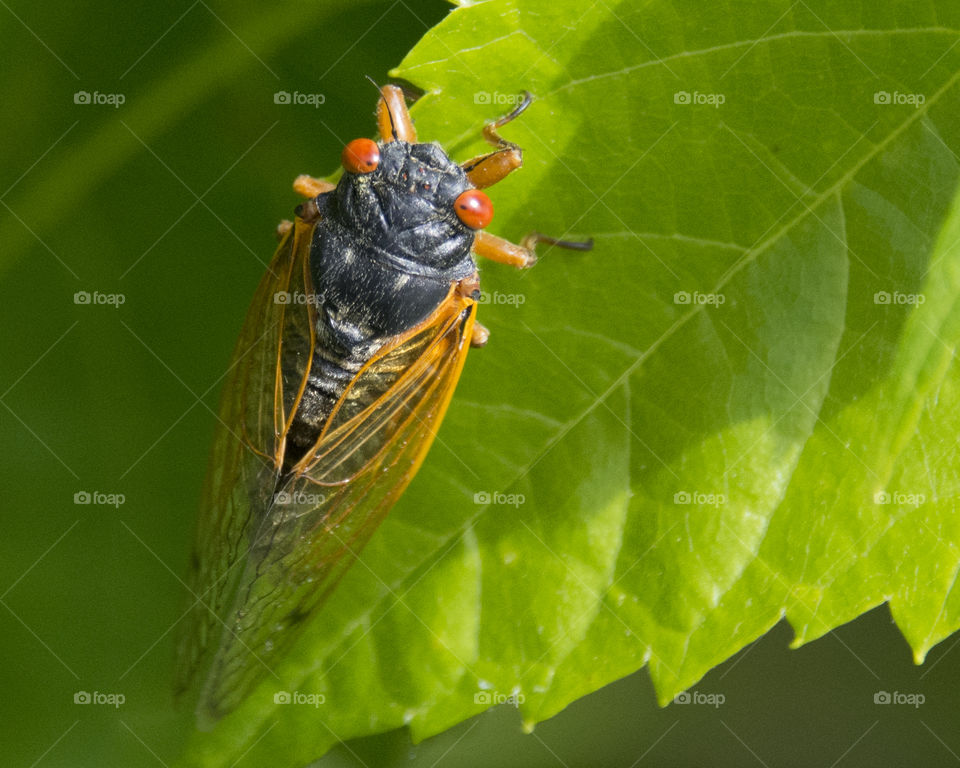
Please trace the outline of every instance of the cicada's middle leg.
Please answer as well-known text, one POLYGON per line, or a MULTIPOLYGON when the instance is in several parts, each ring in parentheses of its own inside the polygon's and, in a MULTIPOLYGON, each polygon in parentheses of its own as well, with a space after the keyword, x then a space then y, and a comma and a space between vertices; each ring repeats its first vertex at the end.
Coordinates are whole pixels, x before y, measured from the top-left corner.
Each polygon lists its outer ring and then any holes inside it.
POLYGON ((319 215, 319 209, 315 201, 318 196, 331 191, 336 188, 336 184, 304 174, 299 176, 294 180, 293 187, 298 194, 309 199, 296 208, 296 214, 306 222, 313 222, 319 215))

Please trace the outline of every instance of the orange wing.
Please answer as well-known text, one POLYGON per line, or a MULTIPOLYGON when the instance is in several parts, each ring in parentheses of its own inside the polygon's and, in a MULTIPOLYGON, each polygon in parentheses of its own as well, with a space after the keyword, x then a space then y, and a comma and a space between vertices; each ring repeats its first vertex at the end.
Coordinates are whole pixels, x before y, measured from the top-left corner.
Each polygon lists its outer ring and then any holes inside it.
MULTIPOLYGON (((235 428, 223 427, 214 447, 201 536, 202 545, 193 588, 216 596, 198 607, 192 622, 203 634, 180 645, 187 665, 193 668, 214 637, 219 645, 202 695, 201 712, 215 718, 233 709, 256 685, 297 638, 308 617, 318 609, 416 473, 433 440, 460 375, 472 332, 476 303, 452 289, 444 303, 423 323, 385 346, 359 372, 340 399, 316 445, 290 473, 280 478, 284 438, 308 373, 296 374, 293 362, 313 349, 313 305, 287 304, 288 313, 270 311, 264 303, 277 284, 265 278, 254 300, 236 353, 239 359, 250 345, 251 322, 264 317, 283 333, 266 345, 272 351, 273 367, 266 350, 231 379, 221 414, 228 426, 243 421, 245 440, 237 441, 235 428), (230 400, 230 391, 244 393, 239 405, 230 400)), ((310 283, 306 265, 310 227, 298 233, 279 250, 272 269, 309 295, 310 283)))

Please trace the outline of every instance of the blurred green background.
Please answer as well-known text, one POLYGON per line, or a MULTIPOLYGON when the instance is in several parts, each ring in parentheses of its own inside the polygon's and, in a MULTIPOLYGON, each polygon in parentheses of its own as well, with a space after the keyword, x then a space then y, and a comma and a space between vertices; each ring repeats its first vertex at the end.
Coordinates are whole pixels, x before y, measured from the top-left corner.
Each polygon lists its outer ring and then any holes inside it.
MULTIPOLYGON (((4 532, 0 540, 0 752, 3 766, 142 766, 171 764, 192 725, 192 715, 171 706, 172 628, 182 610, 183 576, 220 386, 248 300, 274 248, 273 227, 297 204, 289 184, 298 173, 322 174, 335 167, 346 139, 372 133, 373 88, 363 76, 385 81, 387 72, 449 8, 444 2, 280 3, 253 10, 204 1, 173 6, 101 2, 50 9, 13 0, 0 9, 0 99, 0 278, 3 282, 0 384, 4 532), (124 695, 120 707, 75 704, 78 691, 124 695), (274 103, 277 91, 324 94, 323 105, 274 103), (121 505, 74 503, 77 493, 123 494, 121 505), (78 291, 103 297, 115 303, 75 304, 78 291)), ((956 764, 960 739, 945 744, 937 734, 956 734, 960 703, 955 684, 960 656, 947 641, 919 669, 883 608, 807 647, 788 652, 790 629, 784 625, 710 674, 694 690, 725 697, 721 706, 678 704, 658 710, 645 671, 608 687, 526 735, 514 710, 504 705, 416 747, 402 731, 341 745, 321 765, 835 765, 956 764), (873 705, 879 691, 924 695, 922 707, 873 705)))

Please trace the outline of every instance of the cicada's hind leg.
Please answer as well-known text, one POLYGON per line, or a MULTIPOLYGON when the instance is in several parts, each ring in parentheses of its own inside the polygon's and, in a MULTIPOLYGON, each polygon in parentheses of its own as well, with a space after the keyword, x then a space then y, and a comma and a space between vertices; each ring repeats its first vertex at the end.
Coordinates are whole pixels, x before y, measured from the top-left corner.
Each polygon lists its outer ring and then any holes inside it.
POLYGON ((486 346, 491 332, 486 327, 475 321, 473 326, 470 344, 473 347, 477 348, 486 346))
POLYGON ((483 130, 483 135, 487 142, 496 147, 493 152, 475 157, 461 165, 474 187, 481 189, 497 183, 514 170, 522 166, 522 149, 516 144, 502 138, 496 130, 517 117, 528 107, 532 100, 531 93, 524 91, 523 99, 519 105, 508 114, 486 125, 483 130))
POLYGON ((275 231, 276 239, 280 243, 293 227, 293 222, 287 219, 283 219, 278 225, 275 231))
MULTIPOLYGON (((456 290, 464 298, 468 297, 475 301, 479 301, 480 297, 480 282, 478 273, 474 272, 470 277, 461 280, 457 283, 456 290)), ((474 320, 470 342, 471 347, 481 347, 485 346, 489 338, 490 333, 488 329, 474 320)))

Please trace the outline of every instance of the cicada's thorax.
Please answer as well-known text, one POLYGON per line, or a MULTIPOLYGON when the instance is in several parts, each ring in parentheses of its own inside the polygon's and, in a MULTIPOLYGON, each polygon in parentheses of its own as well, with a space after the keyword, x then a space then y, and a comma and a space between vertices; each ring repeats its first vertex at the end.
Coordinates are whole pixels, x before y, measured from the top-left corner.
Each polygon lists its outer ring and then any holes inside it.
MULTIPOLYGON (((457 196, 471 186, 462 169, 436 144, 412 144, 394 140, 380 145, 381 161, 374 173, 343 175, 336 189, 315 199, 320 216, 315 225, 309 258, 316 310, 315 343, 307 384, 289 433, 285 464, 289 468, 315 444, 331 411, 366 362, 380 350, 426 319, 448 296, 453 284, 477 272, 471 252, 475 233, 460 221, 453 208, 457 196)), ((370 387, 384 389, 397 377, 386 374, 372 378, 356 396, 375 397, 370 387)), ((290 370, 291 378, 301 378, 290 370)))

